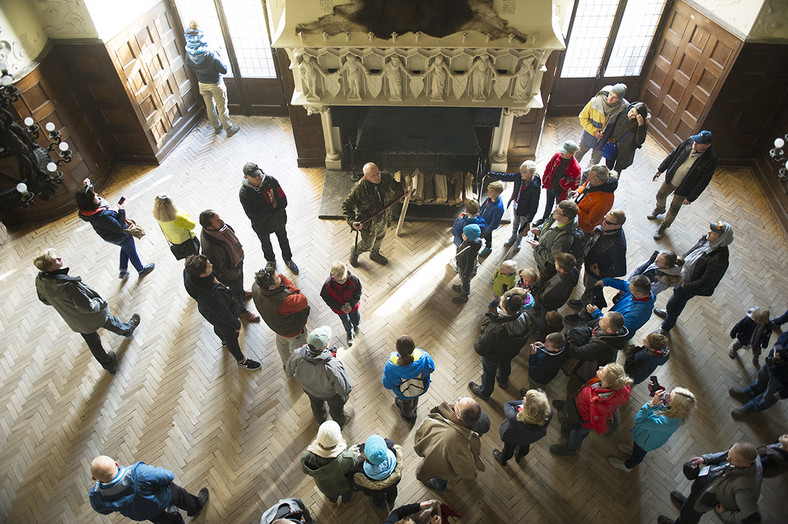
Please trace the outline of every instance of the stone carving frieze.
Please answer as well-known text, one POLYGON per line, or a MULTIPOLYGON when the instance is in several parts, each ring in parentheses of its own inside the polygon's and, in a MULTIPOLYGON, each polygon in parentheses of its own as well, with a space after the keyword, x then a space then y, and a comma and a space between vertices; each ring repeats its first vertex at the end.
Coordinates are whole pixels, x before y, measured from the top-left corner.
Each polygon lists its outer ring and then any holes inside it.
POLYGON ((318 105, 431 105, 511 107, 526 110, 531 107, 540 107, 537 95, 548 51, 519 49, 479 49, 363 47, 355 48, 305 48, 288 49, 295 82, 294 104, 309 106, 318 105))

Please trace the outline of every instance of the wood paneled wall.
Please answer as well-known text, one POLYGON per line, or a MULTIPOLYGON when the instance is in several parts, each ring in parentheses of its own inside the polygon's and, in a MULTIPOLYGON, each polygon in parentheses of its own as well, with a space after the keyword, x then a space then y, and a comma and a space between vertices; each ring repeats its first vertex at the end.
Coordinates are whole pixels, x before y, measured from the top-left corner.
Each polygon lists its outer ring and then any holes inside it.
POLYGON ((646 73, 641 100, 647 104, 652 114, 650 132, 664 147, 671 149, 691 134, 698 131, 707 116, 734 64, 742 46, 742 41, 681 0, 671 8, 660 39, 656 43, 655 55, 646 73))
POLYGON ((107 42, 106 47, 115 70, 122 83, 128 98, 132 103, 134 115, 141 124, 148 144, 148 154, 140 157, 141 161, 156 163, 166 156, 171 150, 200 119, 204 110, 202 99, 186 72, 184 60, 176 33, 180 31, 173 23, 173 18, 164 2, 157 5, 142 17, 132 23, 122 32, 107 42))

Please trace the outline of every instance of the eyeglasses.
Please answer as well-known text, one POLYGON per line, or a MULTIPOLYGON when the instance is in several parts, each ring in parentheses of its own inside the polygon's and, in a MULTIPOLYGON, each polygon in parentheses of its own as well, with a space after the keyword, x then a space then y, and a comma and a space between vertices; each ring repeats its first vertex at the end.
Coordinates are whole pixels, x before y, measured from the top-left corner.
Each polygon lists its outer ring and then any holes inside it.
POLYGON ((603 218, 603 223, 607 225, 614 226, 620 225, 619 224, 611 222, 605 218, 604 220, 603 218))
POLYGON ((555 216, 567 217, 557 209, 553 212, 555 216))

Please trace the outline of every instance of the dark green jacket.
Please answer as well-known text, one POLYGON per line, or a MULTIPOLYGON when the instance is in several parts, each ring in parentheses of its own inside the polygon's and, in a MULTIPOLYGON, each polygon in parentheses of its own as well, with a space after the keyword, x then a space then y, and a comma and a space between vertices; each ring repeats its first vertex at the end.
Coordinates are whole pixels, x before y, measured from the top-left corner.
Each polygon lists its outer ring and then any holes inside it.
MULTIPOLYGON (((343 213, 349 225, 356 221, 363 221, 373 216, 403 193, 402 183, 395 181, 389 173, 381 172, 381 183, 376 185, 364 179, 359 180, 353 187, 349 195, 342 204, 343 213), (375 194, 376 186, 380 192, 382 203, 377 201, 375 194)), ((392 212, 391 208, 375 220, 385 218, 390 224, 392 212)), ((369 228, 369 222, 363 228, 369 228)))
POLYGON ((356 455, 347 448, 334 459, 326 459, 318 456, 308 451, 304 451, 301 456, 301 467, 303 472, 313 477, 318 488, 327 498, 336 498, 345 493, 352 491, 351 477, 356 461, 356 455))

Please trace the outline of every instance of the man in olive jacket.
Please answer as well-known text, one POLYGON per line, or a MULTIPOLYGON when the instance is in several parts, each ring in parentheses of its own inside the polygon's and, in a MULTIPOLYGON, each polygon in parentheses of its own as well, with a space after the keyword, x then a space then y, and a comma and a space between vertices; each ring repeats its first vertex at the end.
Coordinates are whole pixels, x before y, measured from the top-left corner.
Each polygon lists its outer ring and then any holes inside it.
POLYGON ((73 331, 81 334, 94 357, 104 369, 114 375, 117 370, 117 357, 114 351, 105 352, 97 330, 102 327, 117 334, 130 337, 140 322, 140 316, 134 313, 128 323, 121 322, 117 317, 110 315, 107 302, 96 292, 84 284, 79 277, 68 276, 69 267, 64 267, 62 258, 56 254, 54 250, 49 249, 38 255, 33 263, 40 271, 35 282, 37 294, 40 301, 53 307, 73 331))
POLYGON ((574 232, 577 228, 577 204, 569 200, 562 200, 553 211, 552 218, 547 220, 540 228, 535 228, 530 231, 538 236, 538 241, 530 243, 534 249, 534 256, 540 276, 540 281, 545 282, 556 274, 555 263, 555 255, 560 252, 571 253, 575 239, 574 232))
POLYGON ((437 491, 445 491, 449 480, 475 479, 477 470, 484 471, 485 466, 480 457, 480 437, 472 428, 481 415, 481 410, 477 402, 469 397, 462 397, 452 406, 445 402, 433 409, 416 431, 414 439, 414 450, 423 460, 417 469, 417 478, 428 487, 437 491))

